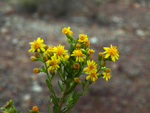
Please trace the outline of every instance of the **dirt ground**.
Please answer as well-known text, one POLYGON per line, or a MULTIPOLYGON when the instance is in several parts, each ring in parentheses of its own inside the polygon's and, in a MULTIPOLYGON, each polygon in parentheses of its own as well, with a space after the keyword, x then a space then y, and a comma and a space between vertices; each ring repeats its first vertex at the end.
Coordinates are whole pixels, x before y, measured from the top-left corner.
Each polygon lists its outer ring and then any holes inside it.
MULTIPOLYGON (((73 36, 76 37, 81 33, 87 34, 88 37, 91 42, 91 47, 96 51, 94 55, 93 59, 97 60, 97 56, 98 52, 103 51, 103 47, 112 44, 118 46, 120 57, 116 63, 111 62, 107 65, 112 69, 112 78, 107 82, 101 78, 94 83, 90 88, 92 88, 89 94, 80 98, 76 106, 69 113, 149 113, 150 111, 150 47, 150 6, 136 3, 136 2, 126 5, 115 3, 105 3, 98 8, 97 18, 92 20, 83 17, 75 16, 69 19, 49 17, 51 18, 41 18, 35 13, 33 14, 19 13, 14 10, 14 6, 0 1, 0 106, 10 99, 14 99, 14 104, 18 111, 22 111, 25 113, 35 105, 39 107, 39 109, 42 113, 46 113, 47 104, 49 91, 45 82, 46 76, 41 73, 37 75, 33 74, 32 70, 36 67, 40 67, 41 63, 37 63, 30 62, 30 56, 34 54, 28 52, 30 47, 29 43, 38 37, 44 38, 46 44, 57 46, 59 44, 65 45, 67 50, 69 47, 65 36, 61 33, 61 29, 64 27, 70 26, 74 33, 73 36)), ((54 87, 58 84, 54 81, 54 87)))

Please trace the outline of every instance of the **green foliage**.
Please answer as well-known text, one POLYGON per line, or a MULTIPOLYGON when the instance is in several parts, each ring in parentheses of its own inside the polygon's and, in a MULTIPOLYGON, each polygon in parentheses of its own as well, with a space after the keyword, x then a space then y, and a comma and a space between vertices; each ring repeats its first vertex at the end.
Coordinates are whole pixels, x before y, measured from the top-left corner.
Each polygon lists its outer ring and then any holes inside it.
POLYGON ((9 100, 4 106, 0 108, 4 113, 17 113, 17 111, 13 105, 13 100, 9 100))

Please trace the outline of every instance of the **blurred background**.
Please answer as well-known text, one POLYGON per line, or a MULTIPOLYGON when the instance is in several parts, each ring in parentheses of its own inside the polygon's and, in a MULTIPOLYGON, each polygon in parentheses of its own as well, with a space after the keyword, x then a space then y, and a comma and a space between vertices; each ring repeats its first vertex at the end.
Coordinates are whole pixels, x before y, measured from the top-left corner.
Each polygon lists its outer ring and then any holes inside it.
MULTIPOLYGON (((77 38, 80 33, 87 34, 91 43, 91 47, 96 51, 93 57, 94 60, 97 60, 97 54, 103 51, 103 47, 112 44, 118 46, 120 57, 118 61, 108 63, 108 67, 112 68, 112 78, 107 82, 101 78, 96 81, 90 88, 92 88, 89 94, 80 98, 76 106, 69 113, 143 113, 150 113, 150 37, 150 0, 74 0, 0 0, 0 106, 4 105, 9 99, 13 99, 15 107, 20 111, 27 113, 34 105, 38 106, 42 113, 46 113, 47 109, 48 97, 49 91, 45 82, 46 76, 42 73, 36 75, 31 71, 36 67, 43 65, 38 62, 34 63, 30 61, 30 56, 34 54, 27 52, 30 48, 29 43, 38 37, 44 38, 46 44, 56 46, 60 44, 65 45, 65 49, 69 48, 66 38, 61 32, 61 28, 70 26, 72 31, 74 32, 73 36, 77 38)), ((57 91, 57 81, 53 81, 57 91)))

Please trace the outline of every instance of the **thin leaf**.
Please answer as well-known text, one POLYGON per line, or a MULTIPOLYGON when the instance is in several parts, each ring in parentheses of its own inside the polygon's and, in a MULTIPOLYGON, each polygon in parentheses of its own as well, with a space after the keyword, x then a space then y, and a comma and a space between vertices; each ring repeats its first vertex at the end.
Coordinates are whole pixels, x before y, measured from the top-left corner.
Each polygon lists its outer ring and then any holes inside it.
POLYGON ((46 82, 49 89, 53 94, 55 94, 54 90, 52 86, 51 82, 48 82, 50 81, 46 79, 46 82))
POLYGON ((58 80, 58 85, 62 92, 64 91, 64 90, 59 81, 58 80))

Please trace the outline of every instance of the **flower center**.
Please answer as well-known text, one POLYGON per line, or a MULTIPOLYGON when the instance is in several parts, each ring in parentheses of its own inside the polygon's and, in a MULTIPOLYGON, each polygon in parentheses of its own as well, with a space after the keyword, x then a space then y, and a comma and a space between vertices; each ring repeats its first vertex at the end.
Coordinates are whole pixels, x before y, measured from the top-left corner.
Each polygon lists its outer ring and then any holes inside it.
POLYGON ((80 40, 84 40, 85 38, 86 37, 82 36, 81 35, 80 40))
POLYGON ((61 48, 58 48, 56 53, 59 55, 63 55, 63 51, 65 51, 61 48))
POLYGON ((42 46, 41 45, 39 42, 35 42, 33 46, 34 46, 34 49, 38 49, 42 46))
POLYGON ((106 76, 109 77, 110 73, 106 73, 106 76))
POLYGON ((91 77, 95 77, 95 73, 91 73, 90 75, 91 77))
POLYGON ((89 70, 95 69, 94 68, 94 66, 93 65, 89 65, 89 70))
POLYGON ((75 56, 80 57, 82 57, 82 52, 80 51, 76 51, 75 54, 75 56))
POLYGON ((108 50, 108 51, 110 55, 115 56, 116 54, 116 50, 115 50, 111 48, 108 50))
POLYGON ((84 43, 84 45, 89 45, 90 43, 87 39, 84 43))
POLYGON ((55 61, 51 61, 50 65, 52 66, 57 65, 57 62, 55 61))

